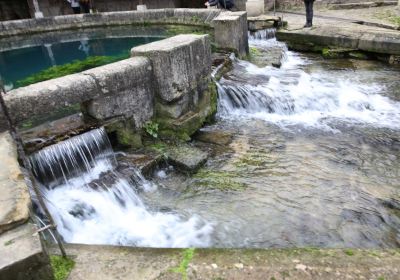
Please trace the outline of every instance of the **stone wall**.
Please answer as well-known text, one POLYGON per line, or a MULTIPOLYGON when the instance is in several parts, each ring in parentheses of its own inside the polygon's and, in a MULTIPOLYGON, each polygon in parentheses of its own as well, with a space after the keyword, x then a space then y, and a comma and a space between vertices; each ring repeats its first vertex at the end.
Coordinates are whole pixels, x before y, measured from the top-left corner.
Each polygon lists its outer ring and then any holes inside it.
POLYGON ((69 15, 52 17, 46 18, 18 20, 2 22, 0 26, 0 37, 5 37, 19 35, 25 35, 43 32, 54 31, 92 27, 98 27, 135 24, 141 25, 146 24, 182 24, 187 25, 210 26, 213 19, 219 15, 222 11, 211 9, 155 9, 142 12, 136 11, 113 12, 105 13, 91 14, 69 15))
MULTIPOLYGON (((33 2, 33 0, 0 0, 0 21, 22 19, 34 18, 35 12, 33 2)), ((140 0, 115 0, 111 1, 105 0, 92 0, 93 8, 95 11, 100 12, 125 11, 136 10, 137 5, 139 5, 140 0)), ((141 0, 150 9, 171 8, 204 8, 204 0, 141 0)), ((67 0, 38 0, 39 9, 45 17, 49 17, 62 15, 73 14, 73 12, 67 0)), ((246 0, 238 0, 238 2, 246 0)))

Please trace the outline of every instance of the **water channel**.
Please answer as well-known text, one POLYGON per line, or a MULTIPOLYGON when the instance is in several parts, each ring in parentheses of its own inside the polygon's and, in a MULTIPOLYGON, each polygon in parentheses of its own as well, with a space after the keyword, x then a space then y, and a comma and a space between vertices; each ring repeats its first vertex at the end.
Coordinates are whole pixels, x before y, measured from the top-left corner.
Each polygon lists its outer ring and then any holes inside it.
POLYGON ((279 47, 284 50, 285 58, 280 69, 271 66, 259 67, 249 62, 233 58, 233 69, 218 82, 219 96, 217 122, 202 129, 210 135, 226 135, 230 143, 221 145, 196 141, 192 144, 208 151, 211 155, 205 166, 194 176, 182 175, 167 164, 156 171, 152 180, 146 180, 133 168, 128 179, 118 168, 112 149, 103 130, 96 130, 41 151, 32 158, 36 174, 42 184, 50 209, 58 223, 60 232, 65 240, 72 243, 109 244, 158 247, 250 247, 257 248, 280 247, 346 247, 383 248, 400 247, 400 69, 379 62, 346 59, 326 60, 317 55, 289 52, 281 42, 259 35, 251 38, 251 46, 255 48, 279 47))

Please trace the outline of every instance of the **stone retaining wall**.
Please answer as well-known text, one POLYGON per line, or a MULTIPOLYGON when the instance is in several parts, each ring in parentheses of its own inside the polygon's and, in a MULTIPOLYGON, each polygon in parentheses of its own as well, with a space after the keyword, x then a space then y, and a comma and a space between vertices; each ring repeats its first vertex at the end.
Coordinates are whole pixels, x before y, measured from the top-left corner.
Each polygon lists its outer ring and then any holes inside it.
POLYGON ((221 10, 213 9, 153 9, 155 10, 137 11, 109 12, 104 13, 71 15, 59 16, 35 19, 29 19, 0 22, 0 37, 4 37, 18 35, 25 35, 42 32, 84 28, 91 27, 138 24, 176 24, 210 26, 213 19, 221 13, 221 10))
MULTIPOLYGON (((175 110, 186 108, 191 104, 197 105, 198 97, 194 96, 184 100, 186 94, 193 91, 197 87, 202 91, 207 89, 208 80, 204 77, 209 76, 210 68, 210 40, 203 36, 197 35, 182 35, 140 47, 132 52, 135 57, 141 52, 153 58, 137 57, 76 74, 70 75, 20 88, 11 91, 4 97, 14 120, 18 124, 35 116, 50 114, 58 109, 79 103, 84 105, 84 112, 100 121, 118 117, 127 118, 133 118, 136 127, 140 127, 154 115, 153 100, 155 91, 162 98, 157 107, 161 111, 168 112, 174 117, 178 117, 191 110, 186 109, 179 113, 175 110), (165 52, 161 62, 156 60, 160 58, 153 55, 157 49, 165 52), (170 99, 165 95, 168 91, 178 93, 182 96, 174 96, 170 99), (157 88, 153 88, 152 78, 154 73, 157 82, 157 88), (160 74, 165 72, 172 74, 171 78, 160 74), (178 102, 173 105, 171 101, 178 102), (155 48, 149 53, 150 48, 155 48)), ((215 42, 218 47, 234 51, 241 56, 245 56, 248 52, 247 27, 246 12, 223 12, 219 10, 205 9, 165 9, 155 10, 81 15, 64 16, 49 18, 3 22, 0 26, 0 37, 5 36, 29 34, 43 31, 66 30, 71 28, 100 26, 154 23, 170 23, 202 25, 213 26, 216 37, 215 42)), ((4 119, 0 118, 0 131, 6 129, 4 119)))
MULTIPOLYGON (((217 100, 210 89, 211 57, 211 44, 209 35, 180 35, 132 49, 132 58, 124 60, 78 73, 30 85, 10 91, 4 98, 15 123, 19 124, 36 116, 49 115, 61 108, 79 103, 84 114, 102 125, 117 120, 123 120, 129 123, 128 130, 137 131, 147 122, 156 117, 164 130, 170 132, 172 128, 180 131, 180 136, 186 138, 196 131, 215 110, 211 103, 217 100)), ((6 130, 5 121, 0 120, 0 129, 6 130)))

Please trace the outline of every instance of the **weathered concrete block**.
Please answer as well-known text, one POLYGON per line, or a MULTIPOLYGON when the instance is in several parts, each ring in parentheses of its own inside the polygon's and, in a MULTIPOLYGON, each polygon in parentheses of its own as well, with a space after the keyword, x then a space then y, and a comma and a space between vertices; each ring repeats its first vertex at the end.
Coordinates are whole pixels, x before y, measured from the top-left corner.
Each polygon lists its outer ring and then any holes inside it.
POLYGON ((248 39, 248 33, 247 16, 246 12, 224 12, 217 17, 213 20, 213 24, 215 31, 215 41, 218 47, 222 48, 226 48, 234 50, 242 57, 246 56, 249 52, 248 39))
POLYGON ((100 92, 105 95, 101 97, 90 101, 85 104, 87 113, 91 116, 97 119, 102 120, 119 117, 130 118, 132 117, 135 121, 135 126, 140 127, 153 116, 154 98, 154 93, 152 83, 153 80, 152 67, 148 58, 142 57, 136 57, 89 70, 81 73, 89 76, 95 80, 100 92))
POLYGON ((180 99, 184 95, 195 89, 198 83, 203 77, 207 77, 210 73, 211 69, 211 53, 210 40, 208 35, 201 35, 188 34, 184 35, 180 35, 163 40, 133 48, 131 51, 132 56, 146 56, 151 60, 154 74, 154 83, 156 86, 158 97, 164 101, 169 102, 180 99))
POLYGON ((8 132, 0 133, 0 192, 1 196, 0 203, 0 234, 25 222, 29 219, 29 211, 31 203, 28 187, 25 183, 23 175, 19 166, 16 146, 11 136, 8 132))
POLYGON ((39 235, 36 232, 36 226, 29 223, 27 223, 12 230, 6 232, 0 236, 0 280, 50 280, 54 279, 47 252, 42 247, 39 235))
POLYGON ((86 101, 101 95, 97 88, 95 81, 91 76, 80 74, 74 74, 38 83, 10 91, 4 98, 14 121, 17 123, 28 119, 34 116, 50 114, 57 109, 86 101))
POLYGON ((263 14, 264 12, 264 0, 248 0, 246 3, 246 9, 248 16, 259 16, 263 14))

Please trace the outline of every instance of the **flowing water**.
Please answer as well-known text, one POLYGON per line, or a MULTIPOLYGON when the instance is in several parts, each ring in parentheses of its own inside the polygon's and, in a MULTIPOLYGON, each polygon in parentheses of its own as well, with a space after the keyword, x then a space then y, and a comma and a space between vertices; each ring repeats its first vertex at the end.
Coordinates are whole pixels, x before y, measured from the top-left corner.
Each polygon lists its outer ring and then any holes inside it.
POLYGON ((161 211, 146 206, 140 197, 141 192, 156 191, 156 186, 150 182, 146 181, 135 169, 131 170, 132 176, 124 176, 116 170, 116 160, 104 129, 97 129, 79 136, 44 149, 30 157, 35 176, 41 184, 41 189, 47 205, 58 227, 58 230, 66 242, 73 243, 98 244, 107 244, 149 247, 173 247, 206 246, 210 243, 209 234, 212 230, 211 226, 195 215, 188 215, 184 213, 177 214, 170 211, 161 211))
POLYGON ((285 54, 281 69, 269 66, 260 68, 246 61, 234 59, 233 69, 218 82, 219 101, 217 123, 202 129, 210 135, 228 134, 232 141, 227 145, 194 143, 212 154, 205 167, 193 176, 182 175, 169 166, 157 171, 152 182, 146 180, 133 168, 130 177, 119 171, 107 139, 101 129, 46 149, 31 158, 51 210, 59 226, 60 232, 67 242, 113 244, 162 247, 199 246, 226 247, 295 247, 310 246, 333 247, 400 247, 400 69, 376 62, 352 60, 324 60, 318 56, 301 54, 287 51, 284 45, 272 38, 270 30, 251 37, 251 46, 258 48, 281 47, 285 54))

